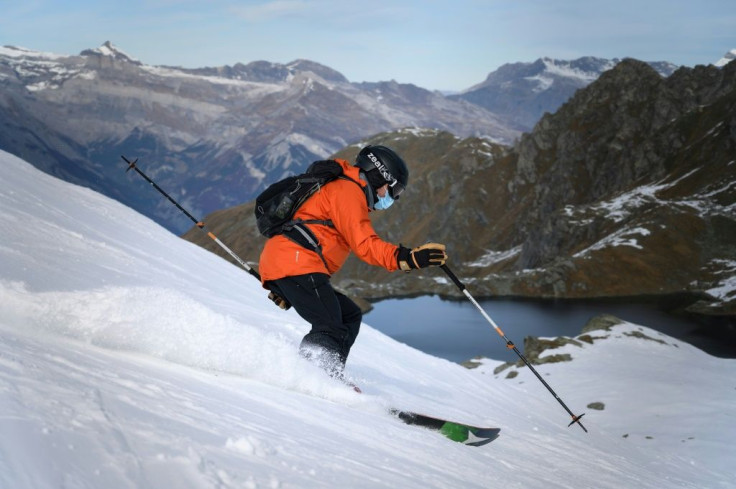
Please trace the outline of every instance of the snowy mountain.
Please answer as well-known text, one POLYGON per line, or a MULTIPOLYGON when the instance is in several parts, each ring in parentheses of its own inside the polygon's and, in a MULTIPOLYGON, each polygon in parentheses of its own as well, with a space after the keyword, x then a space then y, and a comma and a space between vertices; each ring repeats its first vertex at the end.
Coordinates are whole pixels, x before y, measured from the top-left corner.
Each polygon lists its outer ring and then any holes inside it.
POLYGON ((0 151, 0 210, 6 230, 0 251, 0 487, 18 489, 69 487, 140 488, 393 488, 418 489, 455 487, 594 488, 652 488, 733 487, 734 385, 736 361, 713 358, 688 345, 641 326, 621 324, 608 331, 594 331, 559 350, 572 356, 572 362, 539 365, 539 371, 574 410, 587 411, 585 421, 590 433, 567 427, 566 413, 527 370, 519 367, 516 377, 492 372, 505 359, 487 360, 473 371, 413 350, 364 325, 346 372, 365 388, 362 396, 333 381, 294 354, 306 325, 292 312, 283 312, 271 305, 258 283, 240 269, 179 238, 121 204, 88 189, 65 183, 6 153, 0 151), (502 437, 483 448, 468 447, 421 428, 406 425, 385 413, 388 405, 502 427, 502 437))
POLYGON ((432 127, 463 135, 482 135, 508 143, 519 134, 488 111, 466 102, 450 100, 438 93, 396 82, 351 83, 338 72, 314 62, 300 59, 286 65, 261 61, 243 65, 196 69, 146 65, 108 42, 98 48, 85 50, 76 56, 42 53, 14 47, 0 47, 0 147, 67 181, 85 185, 132 206, 174 230, 181 231, 166 206, 151 207, 134 187, 120 186, 120 154, 141 158, 150 166, 154 175, 199 214, 252 199, 265 183, 305 168, 311 161, 325 157, 354 141, 380 132, 405 127, 432 127))
MULTIPOLYGON (((621 61, 619 58, 609 59, 590 57, 583 57, 573 60, 560 60, 544 57, 532 62, 507 63, 489 74, 485 81, 448 98, 459 100, 465 100, 485 108, 508 121, 516 124, 523 131, 530 131, 546 112, 553 113, 579 89, 586 86, 595 80, 604 72, 611 69, 621 61)), ((668 62, 653 62, 649 64, 665 77, 673 73, 678 66, 668 62)))
POLYGON ((714 65, 718 67, 722 67, 729 63, 735 59, 736 59, 736 49, 732 49, 721 58, 721 59, 717 61, 714 65))

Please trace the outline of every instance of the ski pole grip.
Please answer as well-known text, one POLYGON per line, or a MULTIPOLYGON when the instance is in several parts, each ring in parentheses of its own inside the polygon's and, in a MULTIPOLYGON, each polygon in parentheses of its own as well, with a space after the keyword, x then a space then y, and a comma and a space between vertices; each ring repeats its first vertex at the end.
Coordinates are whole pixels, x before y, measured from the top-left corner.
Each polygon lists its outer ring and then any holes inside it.
POLYGON ((448 276, 461 291, 465 290, 465 286, 458 278, 449 268, 447 265, 441 265, 440 267, 448 276))

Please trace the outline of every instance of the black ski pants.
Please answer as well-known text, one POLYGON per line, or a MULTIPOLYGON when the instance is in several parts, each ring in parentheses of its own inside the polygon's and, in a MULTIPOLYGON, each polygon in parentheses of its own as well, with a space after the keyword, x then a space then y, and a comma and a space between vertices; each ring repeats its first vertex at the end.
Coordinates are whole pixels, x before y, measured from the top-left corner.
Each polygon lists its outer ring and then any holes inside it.
POLYGON ((313 359, 332 375, 339 375, 345 365, 346 360, 359 332, 362 316, 361 308, 353 301, 333 288, 328 275, 320 273, 301 274, 267 282, 267 286, 288 301, 302 318, 311 324, 311 330, 303 339, 300 346, 300 352, 305 358, 313 359))

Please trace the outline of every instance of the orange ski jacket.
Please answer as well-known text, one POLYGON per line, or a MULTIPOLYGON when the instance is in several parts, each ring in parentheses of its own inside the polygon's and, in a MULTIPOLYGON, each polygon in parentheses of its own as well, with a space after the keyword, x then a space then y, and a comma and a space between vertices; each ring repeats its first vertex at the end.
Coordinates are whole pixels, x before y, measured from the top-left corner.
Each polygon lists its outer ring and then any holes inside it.
MULTIPOLYGON (((339 178, 328 183, 306 201, 295 213, 294 218, 306 220, 332 220, 334 227, 318 224, 307 224, 320 242, 327 266, 316 252, 307 249, 280 234, 272 237, 266 243, 260 257, 259 270, 263 284, 271 280, 310 273, 324 273, 331 275, 338 271, 346 260, 351 250, 362 260, 372 265, 380 266, 391 272, 398 269, 396 254, 399 247, 382 240, 376 233, 370 221, 368 205, 363 189, 351 181, 339 178)), ((359 178, 359 168, 353 166, 345 160, 337 160, 342 167, 345 175, 364 187, 368 184, 359 178)))

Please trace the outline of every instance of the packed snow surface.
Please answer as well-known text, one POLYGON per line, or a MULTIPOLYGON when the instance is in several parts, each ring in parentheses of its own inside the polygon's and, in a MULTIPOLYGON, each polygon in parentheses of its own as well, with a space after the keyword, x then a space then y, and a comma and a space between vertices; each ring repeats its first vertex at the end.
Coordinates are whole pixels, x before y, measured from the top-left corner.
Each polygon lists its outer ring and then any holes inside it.
MULTIPOLYGON (((130 209, 95 192, 57 180, 9 154, 0 153, 0 347, 0 487, 10 489, 79 488, 519 488, 734 488, 736 423, 736 362, 709 356, 700 350, 644 327, 626 323, 594 334, 594 343, 563 347, 573 361, 538 366, 538 370, 576 414, 584 411, 588 435, 577 427, 567 428, 569 417, 526 367, 512 380, 492 369, 512 357, 490 360, 474 370, 418 352, 364 325, 347 367, 347 374, 364 388, 362 396, 335 382, 296 355, 297 345, 308 327, 294 312, 277 310, 258 283, 244 271, 174 235, 130 209), (385 412, 391 406, 502 428, 501 437, 480 449, 455 443, 432 431, 405 425, 385 412), (602 402, 603 410, 585 406, 602 402)), ((121 179, 138 177, 121 169, 121 179)), ((152 206, 160 197, 151 189, 152 206)))

